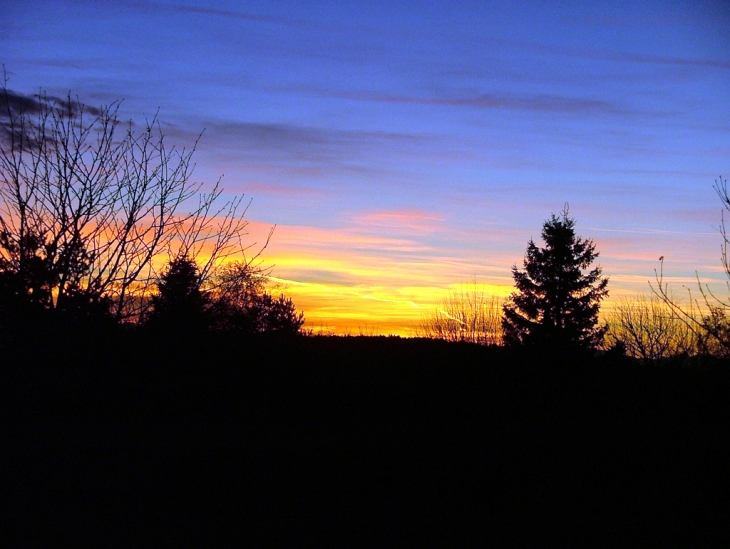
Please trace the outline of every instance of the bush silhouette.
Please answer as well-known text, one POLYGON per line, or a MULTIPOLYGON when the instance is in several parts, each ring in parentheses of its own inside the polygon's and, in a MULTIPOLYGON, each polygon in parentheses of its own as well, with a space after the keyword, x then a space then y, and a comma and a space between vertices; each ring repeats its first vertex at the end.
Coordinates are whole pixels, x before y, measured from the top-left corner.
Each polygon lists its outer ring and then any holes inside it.
MULTIPOLYGON (((660 270, 655 272, 655 284, 650 283, 653 292, 685 325, 693 334, 699 344, 699 349, 702 353, 725 358, 730 357, 730 322, 728 318, 730 311, 730 301, 727 296, 723 297, 712 291, 709 285, 702 283, 697 272, 697 293, 693 296, 690 292, 688 305, 684 305, 673 297, 667 284, 663 283, 663 274, 664 256, 660 256, 660 270)), ((723 214, 720 229, 723 242, 721 246, 721 261, 726 277, 730 280, 730 256, 727 249, 730 244, 730 234, 725 223, 725 213, 730 212, 730 194, 726 180, 720 176, 715 182, 714 188, 723 206, 723 214)))
POLYGON ((499 345, 502 341, 502 328, 501 324, 502 312, 500 300, 494 296, 488 295, 475 284, 471 288, 452 292, 442 302, 438 308, 423 319, 419 328, 419 334, 429 338, 442 339, 449 341, 463 341, 487 345, 499 345))
POLYGON ((609 328, 607 343, 612 347, 619 345, 625 353, 647 364, 683 354, 695 355, 702 343, 678 314, 655 295, 639 295, 631 299, 622 299, 615 306, 608 318, 609 328))

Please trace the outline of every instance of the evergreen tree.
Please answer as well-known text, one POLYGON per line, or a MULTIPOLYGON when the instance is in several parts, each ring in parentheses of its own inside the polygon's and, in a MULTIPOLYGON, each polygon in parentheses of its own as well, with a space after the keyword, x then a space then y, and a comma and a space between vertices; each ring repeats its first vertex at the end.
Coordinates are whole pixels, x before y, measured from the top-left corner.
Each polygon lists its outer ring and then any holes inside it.
POLYGON ((600 345, 608 326, 597 326, 600 301, 608 295, 608 278, 601 276, 603 270, 598 266, 584 274, 599 254, 592 240, 576 237, 574 229, 575 219, 568 217, 567 205, 559 218, 554 215, 543 224, 542 237, 545 243, 545 248, 538 248, 532 239, 529 241, 524 261, 524 270, 519 270, 515 264, 512 269, 516 290, 504 306, 503 327, 505 344, 545 344, 553 346, 568 346, 593 347, 600 345))
POLYGON ((172 260, 169 264, 156 283, 158 293, 152 296, 152 309, 147 319, 148 324, 168 328, 185 330, 196 329, 207 329, 209 324, 209 300, 201 288, 202 282, 198 264, 192 259, 184 256, 172 260))

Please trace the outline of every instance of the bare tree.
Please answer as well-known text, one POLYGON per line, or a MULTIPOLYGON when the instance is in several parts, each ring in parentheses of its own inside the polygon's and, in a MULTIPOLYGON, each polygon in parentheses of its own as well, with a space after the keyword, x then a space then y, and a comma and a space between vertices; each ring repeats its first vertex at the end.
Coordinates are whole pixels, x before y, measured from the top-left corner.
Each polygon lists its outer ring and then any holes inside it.
POLYGON ((632 299, 623 299, 618 302, 608 317, 609 330, 607 336, 608 345, 622 344, 628 355, 648 363, 684 353, 696 354, 698 342, 696 336, 682 320, 674 309, 653 295, 639 295, 632 299))
MULTIPOLYGON (((697 273, 697 294, 693 295, 688 288, 689 306, 685 306, 675 300, 669 291, 668 285, 663 281, 663 259, 662 255, 660 269, 655 274, 655 283, 650 285, 652 290, 694 334, 702 351, 717 356, 730 357, 730 320, 728 316, 730 309, 730 297, 719 297, 707 284, 703 284, 697 273)), ((725 213, 730 211, 730 196, 727 185, 727 181, 720 176, 713 187, 721 201, 723 207, 720 230, 723 241, 721 247, 721 261, 727 277, 726 285, 730 294, 730 260, 728 253, 730 238, 725 222, 725 213)))
POLYGON ((420 336, 453 341, 464 341, 488 345, 501 345, 502 335, 501 321, 502 317, 502 304, 497 297, 488 295, 480 289, 475 282, 471 288, 451 292, 448 296, 435 311, 423 319, 419 332, 420 336))
POLYGON ((198 257, 203 250, 208 259, 200 268, 202 278, 210 276, 222 258, 245 251, 242 238, 246 233, 245 206, 239 196, 221 204, 222 189, 218 181, 209 192, 203 192, 202 184, 190 181, 194 166, 192 159, 198 140, 190 149, 169 147, 157 115, 140 127, 131 122, 122 123, 119 118, 119 102, 93 109, 76 99, 51 97, 42 92, 31 97, 8 90, 6 77, 0 95, 0 273, 13 276, 16 297, 24 299, 31 296, 44 307, 62 309, 74 301, 88 302, 105 300, 117 321, 136 317, 146 302, 159 258, 198 257))

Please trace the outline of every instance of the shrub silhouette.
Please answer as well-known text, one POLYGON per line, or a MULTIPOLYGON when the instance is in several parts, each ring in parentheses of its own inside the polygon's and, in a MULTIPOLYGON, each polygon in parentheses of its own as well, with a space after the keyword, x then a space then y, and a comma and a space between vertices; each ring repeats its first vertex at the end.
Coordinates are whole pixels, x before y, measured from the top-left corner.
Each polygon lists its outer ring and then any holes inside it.
MULTIPOLYGON (((663 283, 663 268, 664 256, 660 256, 660 270, 655 272, 655 284, 650 283, 651 288, 655 295, 677 315, 698 341, 701 352, 715 356, 726 358, 730 357, 730 322, 727 315, 730 310, 730 300, 727 296, 723 297, 715 294, 707 284, 703 284, 697 274, 697 291, 700 297, 693 297, 690 292, 688 307, 673 298, 667 284, 663 283)), ((720 176, 715 182, 714 189, 723 206, 723 214, 720 229, 723 241, 721 249, 721 261, 726 277, 730 280, 730 256, 727 249, 730 244, 730 237, 725 221, 725 213, 730 212, 730 194, 728 190, 727 181, 720 176)))
POLYGON ((112 321, 111 310, 112 303, 108 297, 83 286, 79 279, 87 273, 88 263, 78 260, 84 255, 77 252, 70 254, 72 258, 62 271, 50 260, 44 250, 49 245, 39 236, 29 231, 17 242, 10 238, 7 231, 1 231, 0 236, 0 246, 5 252, 4 256, 0 252, 0 329, 15 333, 21 333, 43 327, 47 329, 57 320, 68 325, 92 322, 105 324, 112 321), (65 290, 58 291, 61 284, 65 290))
POLYGON ((495 296, 490 296, 477 287, 476 281, 472 288, 450 293, 437 310, 423 319, 418 334, 428 338, 443 339, 449 341, 464 341, 487 345, 499 345, 502 339, 501 314, 501 303, 495 296))
POLYGON ((281 295, 277 298, 268 293, 262 293, 254 303, 250 310, 255 320, 254 327, 255 331, 261 333, 297 334, 304 322, 304 317, 303 313, 297 313, 294 305, 291 299, 281 295))
POLYGON ((543 224, 542 237, 545 243, 545 248, 538 248, 532 239, 528 243, 522 271, 513 265, 512 271, 516 289, 503 308, 503 336, 506 344, 547 344, 557 346, 597 347, 601 342, 608 327, 604 326, 597 327, 600 301, 608 295, 608 279, 601 276, 602 270, 597 266, 584 275, 583 270, 587 269, 599 255, 592 241, 577 237, 574 230, 575 219, 568 217, 567 204, 560 217, 553 216, 543 224))
POLYGON ((646 363, 651 363, 682 354, 696 354, 701 343, 693 332, 674 310, 656 296, 639 295, 630 300, 625 298, 618 302, 608 318, 609 329, 606 342, 611 346, 620 345, 625 353, 646 363))

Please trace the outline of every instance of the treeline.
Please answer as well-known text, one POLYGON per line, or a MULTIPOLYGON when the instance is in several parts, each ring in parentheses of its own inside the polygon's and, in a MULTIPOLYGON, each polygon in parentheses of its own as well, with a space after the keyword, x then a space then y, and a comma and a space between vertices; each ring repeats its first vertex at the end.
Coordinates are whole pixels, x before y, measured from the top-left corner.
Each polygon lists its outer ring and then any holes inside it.
MULTIPOLYGON (((607 329, 604 340, 598 350, 619 352, 648 364, 672 358, 707 356, 730 358, 730 350, 724 342, 730 339, 730 323, 721 307, 710 308, 711 313, 703 315, 697 304, 691 307, 673 298, 671 306, 650 290, 646 293, 618 300, 604 319, 607 329)), ((424 318, 418 331, 419 336, 457 342, 461 341, 488 345, 503 345, 502 326, 503 300, 491 295, 475 285, 468 289, 452 292, 435 311, 424 318)))

